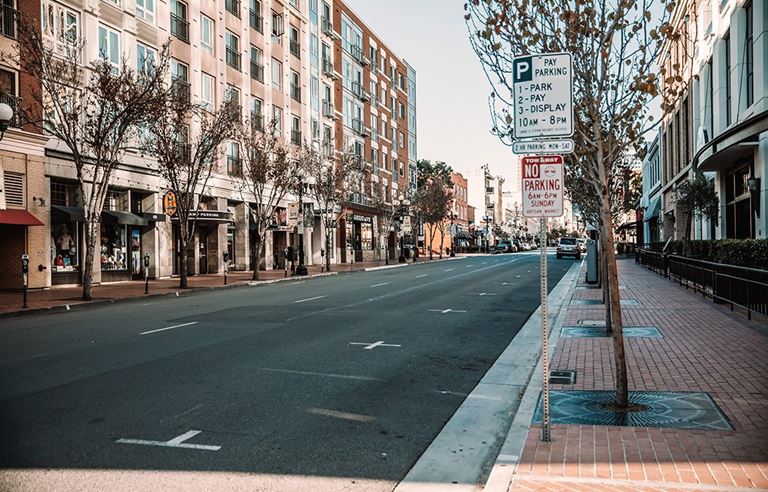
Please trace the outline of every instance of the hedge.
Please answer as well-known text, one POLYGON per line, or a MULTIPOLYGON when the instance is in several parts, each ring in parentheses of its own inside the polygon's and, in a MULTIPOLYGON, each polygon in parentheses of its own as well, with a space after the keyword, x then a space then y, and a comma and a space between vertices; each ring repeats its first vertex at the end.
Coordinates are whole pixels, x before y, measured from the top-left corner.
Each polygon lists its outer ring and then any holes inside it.
MULTIPOLYGON (((689 241, 686 245, 685 241, 671 241, 667 249, 667 253, 674 254, 720 263, 759 269, 768 270, 768 239, 746 239, 742 240, 736 239, 727 239, 723 240, 701 240, 689 241)), ((651 243, 651 250, 661 252, 665 246, 665 242, 651 243)))

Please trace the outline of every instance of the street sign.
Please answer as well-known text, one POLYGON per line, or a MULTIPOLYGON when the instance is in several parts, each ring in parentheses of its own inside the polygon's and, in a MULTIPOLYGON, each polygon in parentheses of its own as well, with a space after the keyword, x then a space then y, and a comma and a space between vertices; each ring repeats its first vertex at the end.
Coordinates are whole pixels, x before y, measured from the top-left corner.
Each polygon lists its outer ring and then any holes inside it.
POLYGON ((288 204, 288 223, 289 227, 294 227, 298 225, 298 220, 299 208, 297 202, 293 202, 288 204))
POLYGON ((512 146, 513 154, 534 155, 568 154, 574 152, 574 142, 570 139, 555 139, 551 140, 540 140, 518 141, 514 141, 512 146))
POLYGON ((532 138, 537 139, 548 137, 565 137, 573 135, 573 96, 572 59, 570 53, 552 53, 517 57, 513 59, 514 115, 514 139, 532 138))
POLYGON ((528 218, 559 217, 563 215, 563 197, 564 193, 563 178, 563 157, 558 155, 526 157, 522 158, 522 187, 523 215, 528 218))

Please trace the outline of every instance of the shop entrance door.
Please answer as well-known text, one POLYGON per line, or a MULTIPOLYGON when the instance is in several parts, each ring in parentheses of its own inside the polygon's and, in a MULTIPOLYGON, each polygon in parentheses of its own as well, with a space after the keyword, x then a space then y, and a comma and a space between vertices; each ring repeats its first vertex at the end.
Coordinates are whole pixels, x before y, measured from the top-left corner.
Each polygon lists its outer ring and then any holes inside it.
POLYGON ((353 234, 354 242, 354 262, 363 262, 363 257, 362 245, 361 232, 362 224, 359 222, 354 222, 354 236, 353 234))
POLYGON ((141 230, 137 227, 132 227, 130 230, 130 257, 131 279, 136 280, 143 279, 144 277, 141 244, 141 230))
POLYGON ((208 273, 207 254, 207 244, 209 231, 204 227, 200 227, 199 234, 199 268, 200 274, 204 274, 208 273))

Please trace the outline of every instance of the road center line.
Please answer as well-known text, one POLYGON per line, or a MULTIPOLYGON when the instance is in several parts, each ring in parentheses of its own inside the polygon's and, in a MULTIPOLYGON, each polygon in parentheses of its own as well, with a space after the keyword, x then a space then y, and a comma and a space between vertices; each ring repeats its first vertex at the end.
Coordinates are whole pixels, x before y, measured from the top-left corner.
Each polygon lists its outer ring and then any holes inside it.
POLYGON ((390 283, 388 282, 385 282, 376 284, 370 286, 370 288, 373 288, 381 286, 387 285, 390 283))
POLYGON ((325 377, 343 379, 347 379, 363 381, 375 381, 379 382, 383 381, 382 379, 364 376, 349 375, 341 374, 306 371, 285 369, 262 367, 257 367, 256 369, 264 371, 298 375, 313 376, 325 377))
POLYGON ((198 324, 197 320, 193 322, 190 322, 172 326, 154 330, 152 330, 140 333, 140 335, 145 335, 164 331, 182 327, 198 324))
POLYGON ((322 296, 318 296, 300 300, 294 301, 294 303, 301 303, 313 300, 315 300, 327 297, 327 295, 320 295, 322 296))
POLYGON ((428 276, 428 274, 426 273, 418 275, 414 278, 420 278, 428 276))
POLYGON ((445 272, 449 272, 455 270, 452 268, 448 268, 450 269, 446 269, 445 272))

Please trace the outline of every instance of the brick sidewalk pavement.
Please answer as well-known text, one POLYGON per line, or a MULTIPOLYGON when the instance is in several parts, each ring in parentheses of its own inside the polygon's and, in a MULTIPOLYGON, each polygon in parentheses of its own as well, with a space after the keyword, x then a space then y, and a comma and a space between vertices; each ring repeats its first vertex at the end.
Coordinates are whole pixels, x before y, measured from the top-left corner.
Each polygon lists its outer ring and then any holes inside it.
MULTIPOLYGON (((664 428, 575 425, 552 425, 552 443, 539 442, 540 425, 533 425, 528 434, 521 457, 509 490, 652 490, 757 488, 768 489, 768 325, 753 321, 702 298, 629 260, 619 260, 621 299, 636 299, 638 306, 622 306, 625 325, 659 327, 664 338, 625 338, 630 390, 708 392, 734 427, 733 431, 688 430, 664 428)), ((552 385, 552 390, 613 390, 612 343, 610 337, 597 338, 560 338, 552 357, 551 370, 577 370, 577 383, 573 385, 552 385)), ((604 315, 604 305, 571 305, 566 314, 565 325, 575 325, 581 320, 602 320, 604 315)), ((600 289, 576 289, 573 299, 601 299, 600 289)))
MULTIPOLYGON (((69 305, 71 306, 83 304, 81 287, 55 287, 48 289, 29 291, 28 304, 29 310, 69 305)), ((112 301, 122 299, 144 297, 144 280, 107 283, 93 286, 93 301, 112 301)), ((189 276, 187 291, 191 292, 197 289, 224 287, 224 274, 189 276)), ((27 310, 22 309, 22 291, 0 291, 0 314, 21 312, 27 310)), ((153 295, 172 294, 177 291, 184 292, 179 287, 179 279, 174 277, 149 281, 149 293, 153 295)), ((383 260, 379 262, 367 262, 339 264, 331 265, 332 272, 341 273, 363 270, 367 268, 386 266, 383 260)), ((245 285, 251 282, 252 272, 233 272, 228 273, 227 286, 245 285)), ((259 281, 273 281, 285 278, 285 270, 259 271, 259 281)), ((321 265, 308 266, 309 276, 315 276, 321 273, 321 265)), ((428 259, 419 258, 418 263, 428 262, 428 259)), ((390 261, 390 265, 398 265, 396 260, 390 261)), ((289 270, 287 278, 292 278, 289 270)), ((438 261, 436 257, 433 261, 438 261)))

